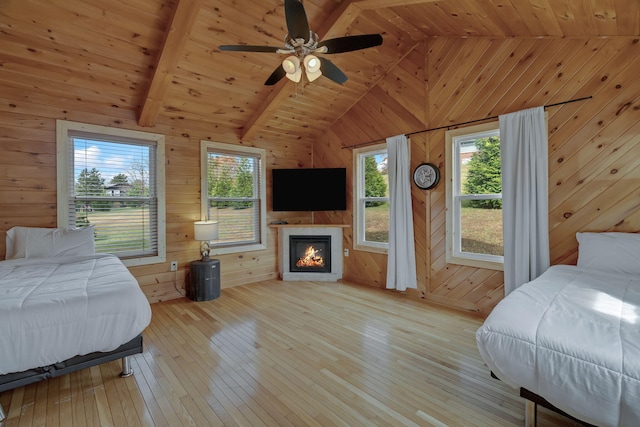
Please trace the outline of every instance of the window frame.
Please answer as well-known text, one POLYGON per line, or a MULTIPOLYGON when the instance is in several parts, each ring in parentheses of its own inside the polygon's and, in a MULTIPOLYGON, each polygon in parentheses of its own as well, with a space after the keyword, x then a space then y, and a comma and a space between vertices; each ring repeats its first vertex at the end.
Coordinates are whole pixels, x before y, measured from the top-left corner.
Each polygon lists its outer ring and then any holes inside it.
POLYGON ((153 255, 127 258, 120 258, 124 265, 129 267, 133 266, 155 264, 166 262, 166 218, 165 195, 165 139, 164 135, 153 133, 110 127, 63 120, 56 120, 56 127, 57 198, 57 223, 59 227, 69 227, 69 177, 74 175, 68 173, 71 165, 69 156, 70 142, 70 135, 75 132, 93 134, 99 137, 104 137, 105 142, 120 142, 129 140, 150 145, 155 145, 156 151, 155 174, 156 178, 157 218, 156 228, 157 254, 153 255))
POLYGON ((210 244, 211 250, 210 255, 216 255, 263 250, 267 248, 266 243, 266 219, 267 215, 266 208, 266 150, 255 147, 249 147, 232 144, 201 140, 201 220, 208 220, 208 154, 211 150, 222 154, 237 155, 239 156, 250 155, 259 157, 260 176, 258 185, 259 195, 258 199, 260 204, 259 211, 260 218, 259 223, 260 230, 258 243, 217 245, 214 241, 210 244))
POLYGON ((364 193, 365 188, 364 181, 364 157, 377 153, 385 152, 388 159, 388 152, 386 143, 382 143, 365 147, 355 148, 353 151, 353 180, 354 184, 353 199, 353 208, 354 212, 353 219, 354 240, 353 245, 353 249, 362 251, 385 254, 388 254, 389 243, 371 242, 365 240, 365 217, 364 213, 365 209, 364 204, 368 201, 383 201, 390 202, 389 197, 385 197, 365 198, 364 193))
MULTIPOLYGON (((460 170, 458 158, 460 158, 459 145, 455 141, 463 136, 468 137, 480 138, 499 134, 499 121, 485 123, 446 131, 445 136, 446 140, 445 159, 450 171, 449 176, 446 182, 446 263, 498 270, 504 270, 504 256, 461 252, 461 200, 496 199, 498 195, 460 195, 460 170)), ((501 193, 498 198, 502 199, 501 193)))

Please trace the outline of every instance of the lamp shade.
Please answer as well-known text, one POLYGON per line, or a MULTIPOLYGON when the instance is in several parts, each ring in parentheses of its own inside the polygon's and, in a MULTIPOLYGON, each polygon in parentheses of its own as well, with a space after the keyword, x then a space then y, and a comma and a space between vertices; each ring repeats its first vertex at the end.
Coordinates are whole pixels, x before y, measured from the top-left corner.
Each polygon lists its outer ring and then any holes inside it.
POLYGON ((198 221, 194 223, 194 236, 195 240, 202 241, 209 241, 218 239, 218 221, 198 221))
POLYGON ((286 77, 291 80, 295 82, 299 82, 301 77, 302 71, 300 65, 300 61, 297 57, 293 56, 289 56, 282 61, 282 66, 286 73, 286 77))
POLYGON ((304 58, 304 64, 306 72, 307 78, 310 82, 315 80, 322 75, 321 66, 320 60, 316 56, 312 55, 309 55, 304 58))

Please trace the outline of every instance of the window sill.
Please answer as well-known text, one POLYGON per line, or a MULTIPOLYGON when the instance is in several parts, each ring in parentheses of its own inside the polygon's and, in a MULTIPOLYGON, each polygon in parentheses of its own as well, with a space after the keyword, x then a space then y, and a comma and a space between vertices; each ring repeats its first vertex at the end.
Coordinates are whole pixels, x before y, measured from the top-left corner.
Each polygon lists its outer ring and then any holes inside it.
POLYGON ((450 264, 462 265, 467 266, 488 269, 502 271, 504 270, 504 266, 503 262, 499 261, 494 261, 464 257, 456 256, 447 256, 446 261, 450 264))
POLYGON ((383 254, 388 254, 388 247, 382 247, 370 245, 369 245, 358 244, 354 245, 353 250, 383 254))

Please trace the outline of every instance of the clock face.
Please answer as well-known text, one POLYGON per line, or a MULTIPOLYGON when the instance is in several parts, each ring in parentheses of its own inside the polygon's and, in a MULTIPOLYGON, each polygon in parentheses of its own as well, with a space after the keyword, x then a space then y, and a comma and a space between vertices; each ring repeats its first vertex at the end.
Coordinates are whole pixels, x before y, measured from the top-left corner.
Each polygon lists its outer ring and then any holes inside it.
POLYGON ((414 182, 419 188, 424 189, 429 189, 435 187, 439 181, 440 175, 438 167, 429 163, 425 163, 418 166, 415 170, 413 176, 414 182))

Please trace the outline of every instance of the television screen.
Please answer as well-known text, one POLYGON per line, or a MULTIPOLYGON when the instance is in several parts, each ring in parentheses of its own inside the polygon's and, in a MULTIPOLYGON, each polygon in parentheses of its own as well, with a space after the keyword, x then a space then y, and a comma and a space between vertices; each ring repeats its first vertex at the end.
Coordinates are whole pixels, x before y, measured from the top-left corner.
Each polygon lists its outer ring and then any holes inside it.
POLYGON ((311 211, 346 210, 346 168, 302 168, 300 169, 272 169, 272 203, 273 211, 311 211))

